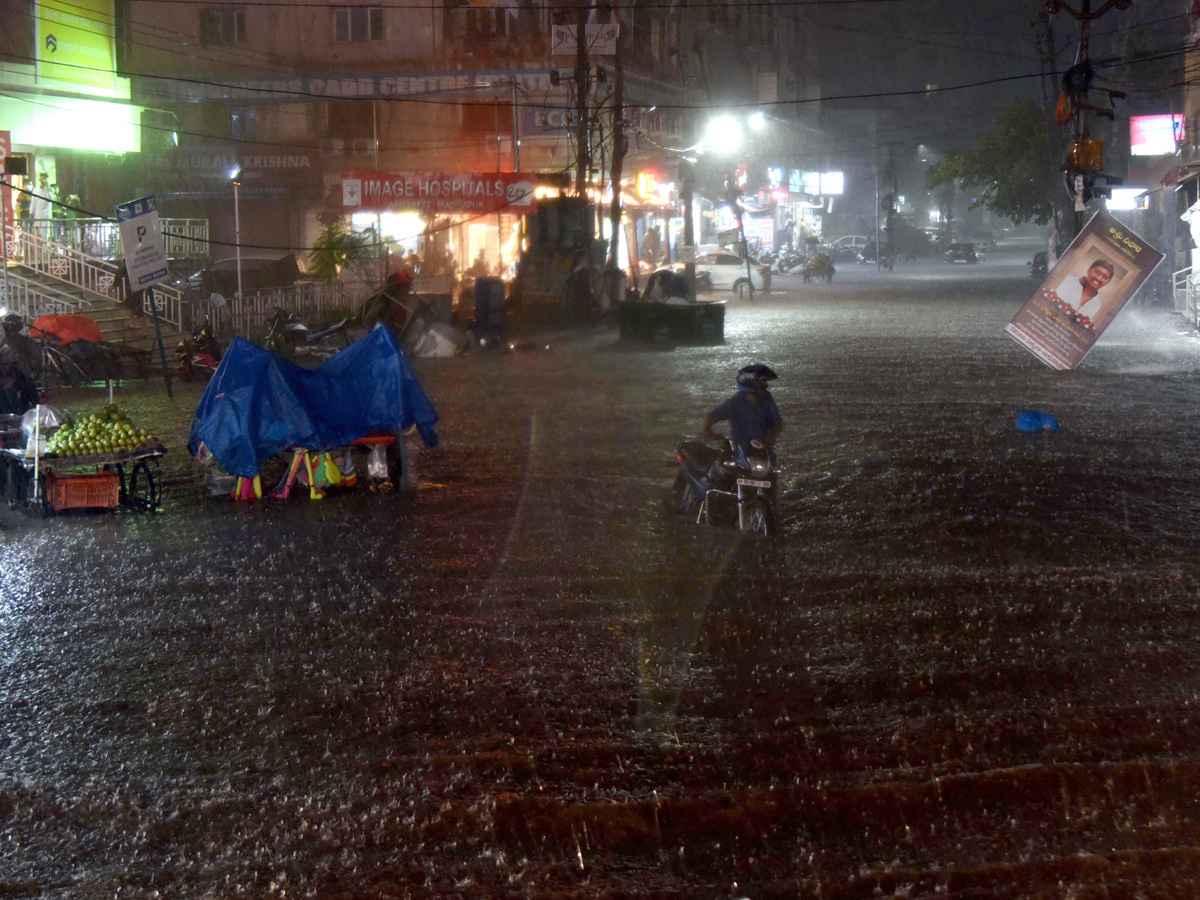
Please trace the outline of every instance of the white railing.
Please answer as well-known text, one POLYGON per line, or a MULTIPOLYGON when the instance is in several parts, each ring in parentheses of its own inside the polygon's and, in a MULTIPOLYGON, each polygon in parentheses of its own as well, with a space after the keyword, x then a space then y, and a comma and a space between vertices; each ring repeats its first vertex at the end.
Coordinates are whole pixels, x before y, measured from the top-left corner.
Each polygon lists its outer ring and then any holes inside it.
POLYGON ((352 284, 316 282, 295 285, 285 288, 248 292, 242 301, 230 300, 225 307, 211 309, 210 315, 215 327, 222 332, 245 335, 264 330, 277 307, 296 314, 314 327, 319 323, 318 319, 336 314, 356 315, 363 302, 375 292, 375 288, 362 284, 352 284))
POLYGON ((1194 324, 1195 322, 1196 288, 1192 274, 1192 267, 1174 272, 1172 282, 1172 291, 1175 311, 1185 316, 1194 324))
MULTIPOLYGON (((37 219, 22 223, 24 229, 42 237, 55 244, 67 246, 95 259, 115 261, 120 257, 120 240, 117 222, 96 218, 76 218, 72 219, 37 219)), ((186 219, 164 218, 160 220, 168 259, 177 259, 206 257, 209 253, 209 223, 207 219, 186 219)))
MULTIPOLYGON (((9 224, 6 234, 8 257, 27 268, 80 289, 108 302, 124 302, 124 288, 119 277, 120 270, 116 264, 89 256, 78 249, 51 241, 46 235, 26 231, 9 224)), ((161 284, 155 286, 153 293, 160 317, 175 327, 182 327, 183 296, 179 289, 161 284)), ((147 298, 144 303, 145 312, 150 313, 150 302, 147 298)))
POLYGON ((8 313, 15 313, 24 317, 27 322, 31 322, 39 316, 50 314, 74 314, 79 312, 84 304, 78 297, 49 286, 32 281, 10 270, 7 274, 0 272, 0 308, 4 308, 8 313))

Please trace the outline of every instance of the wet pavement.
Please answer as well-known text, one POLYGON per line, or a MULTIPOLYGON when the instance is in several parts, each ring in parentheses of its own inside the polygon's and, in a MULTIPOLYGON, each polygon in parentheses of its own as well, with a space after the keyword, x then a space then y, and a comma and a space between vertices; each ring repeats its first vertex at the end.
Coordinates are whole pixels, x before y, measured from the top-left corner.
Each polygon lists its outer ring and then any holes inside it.
MULTIPOLYGON (((1199 877, 1197 567, 1195 464, 1200 338, 1164 309, 1126 308, 1076 372, 1053 373, 1001 332, 1033 287, 1015 250, 969 268, 915 263, 890 274, 843 264, 833 286, 776 278, 783 292, 729 306, 724 347, 628 348, 604 331, 553 341, 551 351, 422 361, 419 373, 442 416, 443 447, 422 455, 416 499, 371 494, 238 505, 197 495, 183 453, 173 454, 164 513, 31 519, 0 515, 0 896, 49 898, 416 897, 1180 897, 1199 877), (733 372, 748 361, 767 361, 781 374, 775 393, 787 426, 778 446, 786 485, 774 540, 696 526, 669 511, 672 449, 732 387, 733 372), (1022 408, 1052 412, 1064 430, 1035 436, 1014 430, 1022 408)), ((200 390, 185 385, 170 404, 150 385, 119 399, 179 448, 200 390)))

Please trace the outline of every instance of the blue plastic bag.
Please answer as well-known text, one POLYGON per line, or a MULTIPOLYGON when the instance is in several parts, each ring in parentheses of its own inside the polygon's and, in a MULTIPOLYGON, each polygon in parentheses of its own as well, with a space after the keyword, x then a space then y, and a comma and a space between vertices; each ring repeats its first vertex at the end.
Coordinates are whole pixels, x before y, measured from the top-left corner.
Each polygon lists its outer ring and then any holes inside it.
POLYGON ((1046 413, 1034 410, 1026 410, 1019 413, 1016 424, 1018 430, 1029 432, 1056 431, 1060 428, 1058 421, 1052 416, 1046 413))

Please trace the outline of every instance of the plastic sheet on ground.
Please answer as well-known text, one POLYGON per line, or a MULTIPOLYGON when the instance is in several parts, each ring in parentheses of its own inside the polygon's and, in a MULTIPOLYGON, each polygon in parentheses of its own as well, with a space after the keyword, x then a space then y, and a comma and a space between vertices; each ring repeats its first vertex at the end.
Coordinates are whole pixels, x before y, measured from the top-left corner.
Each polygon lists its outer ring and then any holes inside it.
POLYGON ((258 474, 262 461, 292 446, 322 451, 345 445, 371 432, 400 432, 416 425, 427 447, 437 445, 437 436, 433 427, 439 418, 390 331, 379 326, 368 335, 313 369, 305 369, 242 339, 235 339, 209 384, 197 410, 189 438, 189 451, 194 455, 203 441, 227 472, 248 478, 258 474))

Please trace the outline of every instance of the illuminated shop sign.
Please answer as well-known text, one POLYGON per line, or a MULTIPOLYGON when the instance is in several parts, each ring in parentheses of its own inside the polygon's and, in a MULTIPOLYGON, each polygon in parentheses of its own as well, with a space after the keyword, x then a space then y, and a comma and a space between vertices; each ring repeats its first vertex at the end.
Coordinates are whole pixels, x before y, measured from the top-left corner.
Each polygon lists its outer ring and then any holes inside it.
POLYGON ((1173 155, 1176 151, 1178 142, 1184 138, 1184 117, 1180 115, 1133 116, 1130 121, 1131 137, 1131 155, 1144 156, 1173 155))
POLYGON ((35 64, 37 81, 50 80, 72 84, 107 88, 110 94, 115 84, 114 0, 39 0, 35 5, 34 19, 36 26, 35 64))
POLYGON ((532 173, 408 173, 354 172, 341 175, 343 212, 414 210, 431 213, 492 213, 504 210, 521 213, 532 212, 535 206, 535 190, 539 177, 532 173))

